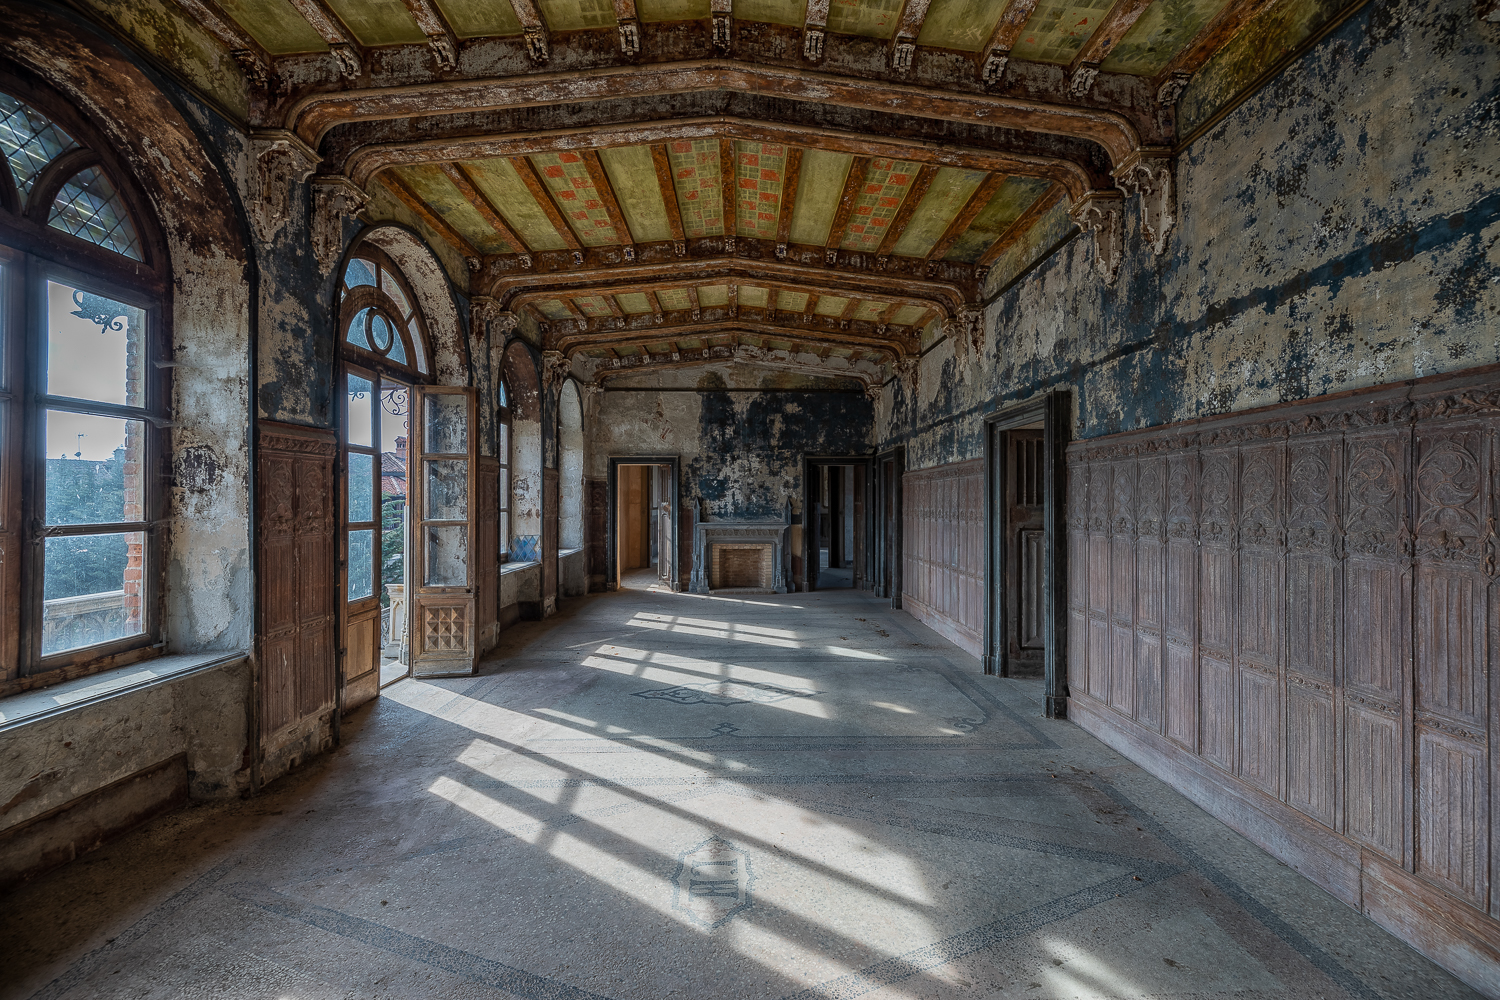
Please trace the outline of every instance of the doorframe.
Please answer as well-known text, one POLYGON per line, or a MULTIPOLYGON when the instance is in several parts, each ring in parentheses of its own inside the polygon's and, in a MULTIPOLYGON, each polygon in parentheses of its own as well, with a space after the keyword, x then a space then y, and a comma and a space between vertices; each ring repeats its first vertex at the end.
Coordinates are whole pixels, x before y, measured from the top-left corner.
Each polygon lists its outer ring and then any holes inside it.
POLYGON ((680 470, 680 456, 611 456, 608 460, 607 486, 605 590, 619 590, 617 554, 617 520, 618 470, 620 466, 642 465, 657 466, 665 465, 670 467, 670 489, 671 567, 670 586, 673 591, 683 590, 680 569, 680 501, 681 493, 680 470))
MULTIPOLYGON (((811 533, 809 529, 810 521, 813 473, 815 469, 830 466, 863 466, 866 470, 865 498, 866 522, 864 528, 867 558, 870 548, 872 519, 869 515, 870 508, 871 474, 875 460, 871 455, 848 455, 844 456, 804 454, 802 474, 802 512, 801 519, 802 533, 800 549, 803 560, 802 588, 804 592, 811 590, 809 573, 811 533)), ((852 491, 847 499, 852 503, 852 491)))
POLYGON ((999 447, 1000 434, 1040 422, 1043 426, 1044 534, 1043 583, 1044 685, 1047 718, 1066 718, 1068 691, 1066 668, 1066 613, 1067 541, 1065 535, 1066 472, 1065 449, 1069 438, 1072 393, 1066 389, 1051 390, 1029 401, 1000 409, 984 419, 986 568, 983 673, 1008 677, 1008 638, 1004 610, 1003 580, 1007 554, 1003 512, 1006 486, 1005 450, 999 447))
POLYGON ((875 456, 873 467, 876 482, 872 484, 873 499, 878 515, 873 521, 879 521, 880 529, 876 533, 872 550, 875 554, 876 596, 890 599, 892 609, 902 609, 902 560, 904 549, 903 518, 903 480, 905 468, 905 445, 898 445, 875 456), (882 469, 886 461, 892 462, 893 470, 891 493, 891 519, 888 524, 884 518, 886 494, 882 469), (884 572, 889 566, 889 578, 884 572))

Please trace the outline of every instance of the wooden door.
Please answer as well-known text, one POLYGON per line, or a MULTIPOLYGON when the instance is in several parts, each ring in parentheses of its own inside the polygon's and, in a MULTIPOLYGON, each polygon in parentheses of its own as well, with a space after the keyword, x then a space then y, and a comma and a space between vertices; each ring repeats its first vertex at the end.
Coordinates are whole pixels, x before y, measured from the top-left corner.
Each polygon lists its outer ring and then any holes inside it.
POLYGON ((1044 664, 1044 562, 1046 550, 1044 524, 1044 436, 1042 430, 1014 430, 1006 433, 1005 520, 1005 560, 1003 592, 1005 609, 1008 675, 1027 674, 1040 671, 1044 664))
POLYGON ((381 570, 381 381, 374 373, 351 367, 345 371, 342 456, 341 536, 343 615, 342 709, 346 712, 378 696, 382 643, 381 570))
POLYGON ((418 677, 472 674, 477 657, 475 637, 475 583, 476 527, 473 515, 477 459, 475 391, 460 387, 423 387, 413 390, 411 455, 412 561, 410 573, 414 594, 409 596, 412 673, 418 677))

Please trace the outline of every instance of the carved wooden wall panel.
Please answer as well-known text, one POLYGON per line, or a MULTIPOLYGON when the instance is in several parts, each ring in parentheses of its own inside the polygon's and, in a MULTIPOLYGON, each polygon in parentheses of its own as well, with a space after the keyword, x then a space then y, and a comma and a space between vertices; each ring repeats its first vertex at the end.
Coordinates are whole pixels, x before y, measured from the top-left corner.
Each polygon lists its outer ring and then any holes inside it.
MULTIPOLYGON (((1405 920, 1436 943, 1448 938, 1500 941, 1500 925, 1477 915, 1500 916, 1492 801, 1500 765, 1500 688, 1496 662, 1500 631, 1500 388, 1500 374, 1472 373, 1076 443, 1068 451, 1069 596, 1071 717, 1104 736, 1119 735, 1205 801, 1251 801, 1280 827, 1247 830, 1273 850, 1289 850, 1301 869, 1356 904, 1366 884, 1398 889, 1366 907, 1379 919, 1411 901, 1405 920)), ((1476 961, 1500 961, 1500 949, 1480 945, 1476 961)))
POLYGON ((905 474, 903 478, 903 607, 973 655, 981 655, 984 630, 984 460, 973 460, 905 474))
POLYGON ((332 707, 335 695, 335 618, 338 581, 335 552, 334 467, 338 444, 333 432, 264 422, 260 426, 257 478, 258 528, 258 594, 261 608, 260 661, 260 727, 263 737, 332 707))
POLYGON ((606 543, 608 483, 606 479, 586 479, 584 483, 585 495, 584 521, 585 527, 585 554, 588 578, 588 586, 590 590, 602 589, 606 578, 607 547, 606 543))

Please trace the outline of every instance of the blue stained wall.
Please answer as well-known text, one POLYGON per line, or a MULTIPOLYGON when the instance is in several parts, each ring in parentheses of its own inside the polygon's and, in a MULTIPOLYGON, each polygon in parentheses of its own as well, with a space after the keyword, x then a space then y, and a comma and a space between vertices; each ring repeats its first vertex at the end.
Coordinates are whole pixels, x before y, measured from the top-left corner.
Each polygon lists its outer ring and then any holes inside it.
POLYGON ((906 443, 910 469, 979 457, 983 414, 1055 387, 1071 387, 1076 398, 1075 435, 1085 437, 1500 362, 1500 25, 1481 22, 1469 0, 1373 0, 1190 145, 1177 164, 1179 220, 1166 253, 1155 258, 1139 236, 1139 200, 1126 201, 1125 255, 1115 284, 1107 285, 1095 271, 1092 238, 1075 238, 987 305, 984 355, 977 360, 945 340, 924 356, 915 385, 893 385, 880 402, 876 435, 883 445, 906 443))

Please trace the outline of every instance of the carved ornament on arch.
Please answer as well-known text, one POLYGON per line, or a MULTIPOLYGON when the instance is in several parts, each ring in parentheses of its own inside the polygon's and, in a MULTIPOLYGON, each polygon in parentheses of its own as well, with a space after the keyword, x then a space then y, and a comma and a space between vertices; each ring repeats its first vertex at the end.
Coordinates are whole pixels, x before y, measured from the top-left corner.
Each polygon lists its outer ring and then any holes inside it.
POLYGON ((311 231, 314 254, 323 271, 330 271, 338 261, 344 250, 343 230, 345 218, 359 215, 368 200, 366 193, 348 179, 336 174, 313 178, 313 187, 311 231))

